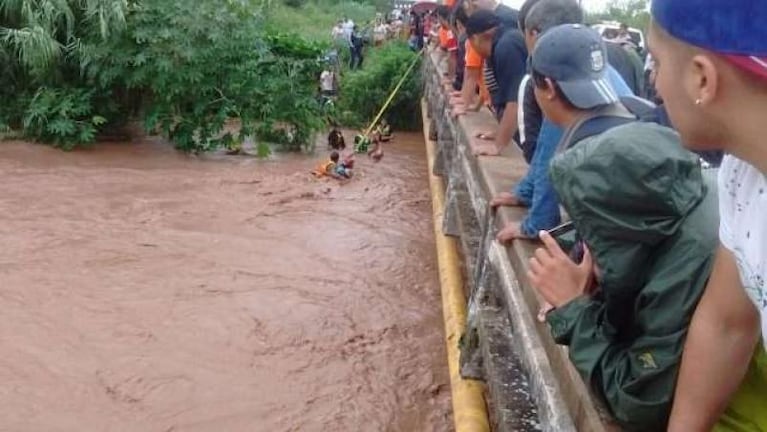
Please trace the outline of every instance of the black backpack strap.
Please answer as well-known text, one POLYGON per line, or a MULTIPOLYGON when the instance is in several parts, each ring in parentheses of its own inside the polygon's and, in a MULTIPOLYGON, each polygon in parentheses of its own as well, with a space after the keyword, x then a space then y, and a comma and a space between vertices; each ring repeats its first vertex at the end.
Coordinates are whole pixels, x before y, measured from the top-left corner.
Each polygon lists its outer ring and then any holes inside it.
POLYGON ((566 148, 569 148, 581 141, 587 138, 598 135, 610 129, 636 121, 636 118, 617 116, 602 116, 598 117, 592 118, 585 122, 576 130, 574 132, 566 148))
POLYGON ((563 152, 582 140, 602 133, 612 128, 632 122, 654 110, 655 105, 648 101, 634 96, 620 98, 621 103, 605 106, 597 109, 579 119, 574 125, 566 130, 558 146, 557 152, 563 152))

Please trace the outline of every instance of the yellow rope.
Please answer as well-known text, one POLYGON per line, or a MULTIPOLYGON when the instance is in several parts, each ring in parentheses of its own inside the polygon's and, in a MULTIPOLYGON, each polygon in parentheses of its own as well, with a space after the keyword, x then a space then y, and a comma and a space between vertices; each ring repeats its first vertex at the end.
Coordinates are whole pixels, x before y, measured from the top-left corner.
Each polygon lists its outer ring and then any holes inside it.
POLYGON ((420 58, 423 51, 422 49, 415 58, 401 78, 376 116, 372 122, 369 126, 365 131, 365 136, 368 136, 372 131, 375 126, 378 122, 385 111, 405 81, 408 76, 412 71, 420 58))

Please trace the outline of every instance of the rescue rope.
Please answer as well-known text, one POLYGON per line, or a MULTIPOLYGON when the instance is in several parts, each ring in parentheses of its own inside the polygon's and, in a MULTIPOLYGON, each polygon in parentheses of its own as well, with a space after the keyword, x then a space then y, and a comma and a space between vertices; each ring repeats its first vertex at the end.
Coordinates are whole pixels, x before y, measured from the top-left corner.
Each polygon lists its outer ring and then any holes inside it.
POLYGON ((376 116, 365 131, 364 135, 369 137, 369 135, 382 116, 383 114, 391 103, 405 81, 414 68, 418 61, 421 57, 423 50, 421 50, 412 62, 388 97, 376 116))

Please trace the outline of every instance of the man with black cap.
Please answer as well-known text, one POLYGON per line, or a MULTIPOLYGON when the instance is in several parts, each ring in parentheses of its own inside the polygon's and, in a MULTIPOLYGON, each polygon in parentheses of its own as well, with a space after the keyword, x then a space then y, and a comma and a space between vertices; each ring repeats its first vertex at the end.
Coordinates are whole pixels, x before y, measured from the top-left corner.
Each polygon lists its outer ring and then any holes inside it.
POLYGON ((665 104, 671 121, 680 134, 684 144, 696 150, 723 149, 726 153, 719 172, 719 245, 712 275, 695 313, 686 343, 669 430, 675 432, 721 431, 767 431, 767 283, 767 140, 764 135, 767 109, 767 1, 761 0, 654 0, 651 9, 652 21, 649 34, 649 45, 656 63, 656 87, 665 104))
POLYGON ((498 155, 502 149, 514 138, 518 128, 517 119, 517 108, 518 90, 521 82, 526 73, 527 52, 522 34, 518 30, 505 28, 495 14, 486 10, 480 10, 473 13, 469 18, 466 25, 466 31, 473 48, 482 56, 487 59, 486 64, 492 71, 494 78, 492 82, 485 82, 490 93, 493 107, 499 125, 494 136, 495 145, 478 153, 486 155, 498 155))

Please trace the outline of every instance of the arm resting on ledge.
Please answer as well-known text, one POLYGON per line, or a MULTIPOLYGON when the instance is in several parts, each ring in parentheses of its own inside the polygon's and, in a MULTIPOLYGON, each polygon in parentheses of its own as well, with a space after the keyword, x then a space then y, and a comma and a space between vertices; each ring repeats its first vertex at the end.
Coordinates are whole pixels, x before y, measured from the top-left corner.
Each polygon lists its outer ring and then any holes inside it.
POLYGON ((758 312, 742 287, 733 253, 720 245, 712 274, 703 297, 694 315, 685 347, 669 428, 669 432, 686 432, 709 431, 721 415, 745 375, 760 333, 758 312))
POLYGON ((478 68, 466 67, 464 74, 464 81, 462 91, 462 95, 464 103, 468 109, 477 105, 479 97, 477 93, 477 87, 479 80, 481 69, 478 68))

